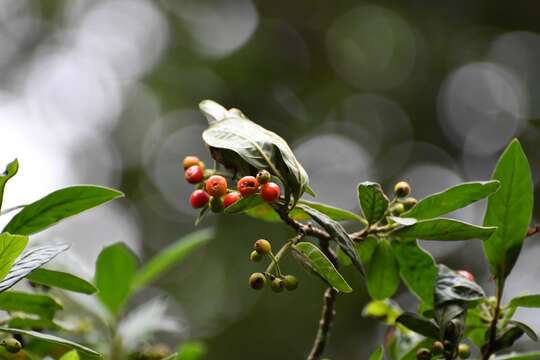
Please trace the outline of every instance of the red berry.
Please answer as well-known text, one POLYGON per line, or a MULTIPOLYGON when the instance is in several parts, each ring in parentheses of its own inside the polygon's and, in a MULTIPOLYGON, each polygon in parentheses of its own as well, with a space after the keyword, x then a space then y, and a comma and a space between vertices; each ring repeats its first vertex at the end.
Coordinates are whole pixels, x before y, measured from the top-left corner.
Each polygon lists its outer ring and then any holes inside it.
POLYGON ((184 169, 185 170, 190 167, 195 165, 199 165, 200 161, 198 157, 194 156, 186 156, 183 161, 183 165, 184 169))
POLYGON ((241 196, 238 192, 231 192, 227 194, 226 194, 223 199, 223 204, 225 208, 226 208, 232 205, 238 201, 240 200, 241 196))
POLYGON ((238 181, 237 185, 237 189, 240 193, 242 196, 247 197, 257 192, 259 187, 259 183, 257 179, 255 177, 251 176, 245 176, 238 181))
POLYGON ((193 208, 201 208, 205 206, 208 202, 210 197, 209 196, 205 191, 198 189, 200 190, 196 190, 191 194, 190 199, 190 203, 193 208))
POLYGON ((264 184, 261 189, 261 196, 265 202, 272 202, 278 199, 280 195, 281 191, 279 185, 273 182, 269 182, 265 184, 264 184))
POLYGON ((193 165, 188 168, 185 172, 185 178, 189 183, 194 184, 198 183, 203 179, 204 173, 201 167, 197 165, 193 165))
POLYGON ((471 281, 475 281, 475 277, 469 272, 465 270, 458 270, 457 273, 463 277, 471 281))
POLYGON ((206 181, 205 186, 206 191, 212 196, 216 197, 220 197, 226 194, 227 190, 227 181, 223 176, 217 175, 213 175, 206 181))

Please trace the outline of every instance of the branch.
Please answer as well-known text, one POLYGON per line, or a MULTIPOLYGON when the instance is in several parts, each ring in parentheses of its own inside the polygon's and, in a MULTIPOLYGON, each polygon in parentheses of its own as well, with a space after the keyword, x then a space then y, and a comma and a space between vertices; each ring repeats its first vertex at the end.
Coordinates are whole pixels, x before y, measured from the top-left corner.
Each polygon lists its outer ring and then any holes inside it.
POLYGON ((287 212, 285 208, 274 208, 284 223, 295 229, 297 233, 302 233, 307 236, 312 236, 317 238, 323 241, 328 241, 332 239, 332 238, 327 232, 322 229, 315 227, 310 224, 304 224, 297 221, 291 218, 287 212))
POLYGON ((485 344, 485 347, 482 352, 482 360, 488 360, 494 352, 494 346, 496 341, 497 329, 497 325, 501 308, 501 302, 503 293, 504 285, 504 279, 499 278, 497 281, 496 294, 496 306, 490 326, 489 331, 489 336, 487 344, 485 344))
POLYGON ((313 345, 309 355, 308 354, 307 360, 317 360, 321 358, 327 343, 329 337, 332 324, 335 314, 335 303, 337 296, 337 291, 330 287, 325 291, 324 298, 324 303, 321 316, 321 319, 319 323, 319 328, 313 345))
POLYGON ((540 232, 540 224, 535 224, 534 226, 529 228, 526 235, 528 237, 532 236, 540 232))

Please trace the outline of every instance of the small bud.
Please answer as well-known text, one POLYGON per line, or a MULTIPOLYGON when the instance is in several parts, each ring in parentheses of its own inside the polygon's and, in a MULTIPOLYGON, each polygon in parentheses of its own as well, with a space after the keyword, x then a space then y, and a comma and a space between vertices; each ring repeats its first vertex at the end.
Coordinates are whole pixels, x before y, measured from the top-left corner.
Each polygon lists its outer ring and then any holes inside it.
POLYGON ((259 253, 255 250, 253 250, 250 254, 250 260, 254 262, 259 262, 263 259, 263 255, 259 253))
POLYGON ((417 351, 416 355, 417 359, 420 360, 427 360, 431 359, 431 352, 429 349, 425 348, 421 348, 417 351))
POLYGON ((271 283, 271 288, 274 292, 278 293, 283 291, 284 287, 283 280, 279 278, 274 278, 271 283))
POLYGON ((19 341, 14 338, 8 338, 3 340, 0 344, 2 346, 6 349, 6 351, 13 354, 17 353, 22 349, 22 345, 19 341))
POLYGON ((283 285, 285 288, 286 289, 290 291, 294 290, 298 287, 298 283, 299 283, 296 277, 292 275, 286 275, 283 280, 283 285))
POLYGON ((266 255, 270 253, 271 251, 271 246, 270 242, 264 239, 258 239, 254 244, 254 250, 260 254, 262 255, 266 255))
POLYGON ((397 216, 401 215, 405 210, 405 209, 404 205, 400 203, 395 203, 390 209, 391 214, 397 216))
POLYGON ((435 341, 432 345, 432 353, 435 355, 439 355, 443 353, 444 351, 444 344, 440 341, 435 341))
POLYGON ((417 204, 417 200, 416 199, 412 197, 408 197, 401 201, 406 211, 407 210, 408 210, 415 206, 417 204))
POLYGON ((266 282, 266 277, 261 273, 253 273, 249 278, 249 284, 252 289, 259 290, 263 288, 265 286, 266 282))
POLYGON ((257 173, 256 178, 260 184, 264 184, 270 181, 271 179, 271 174, 266 170, 261 170, 257 173))
POLYGON ((470 357, 470 348, 467 344, 461 343, 458 347, 458 353, 460 358, 462 359, 466 359, 470 357))
POLYGON ((403 181, 397 182, 394 188, 394 192, 399 198, 404 197, 410 194, 411 190, 410 186, 407 182, 403 181))

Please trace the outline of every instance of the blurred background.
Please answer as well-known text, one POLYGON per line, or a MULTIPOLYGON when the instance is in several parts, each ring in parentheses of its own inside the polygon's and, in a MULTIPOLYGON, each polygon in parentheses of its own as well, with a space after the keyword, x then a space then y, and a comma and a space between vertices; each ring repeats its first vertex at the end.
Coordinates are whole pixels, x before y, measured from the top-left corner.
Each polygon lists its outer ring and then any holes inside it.
MULTIPOLYGON (((20 158, 20 174, 8 185, 5 206, 27 203, 63 186, 76 183, 95 183, 122 189, 128 197, 68 221, 39 237, 72 243, 72 259, 78 271, 92 277, 95 258, 105 244, 125 240, 143 261, 171 242, 193 231, 196 213, 187 202, 192 187, 184 182, 180 161, 189 153, 210 160, 199 136, 207 124, 196 105, 208 97, 228 107, 240 107, 249 118, 287 138, 309 175, 318 200, 358 212, 355 184, 366 179, 381 182, 388 191, 396 180, 410 180, 417 199, 463 181, 488 179, 498 155, 512 137, 518 136, 526 149, 538 186, 540 151, 540 2, 532 0, 496 1, 360 1, 144 0, 0 0, 0 162, 20 158)), ((208 347, 208 359, 302 359, 309 349, 317 327, 324 286, 288 258, 283 268, 301 278, 300 290, 290 293, 253 292, 247 285, 247 276, 260 268, 247 260, 253 240, 265 236, 278 246, 292 235, 288 228, 243 217, 208 216, 199 227, 216 227, 218 238, 142 295, 166 299, 167 309, 157 311, 175 323, 159 340, 173 344, 190 339, 203 339, 208 347)), ((384 327, 360 315, 368 296, 354 271, 343 270, 356 292, 339 297, 335 324, 327 355, 333 359, 365 359, 384 335, 384 327)), ((448 266, 470 270, 490 292, 492 285, 479 241, 465 243, 423 244, 448 266)), ((508 281, 507 297, 526 291, 540 291, 540 245, 537 237, 528 239, 518 265, 508 281)), ((457 218, 476 223, 482 222, 484 203, 456 212, 457 218)), ((529 310, 518 314, 540 331, 540 313, 529 310)), ((398 302, 408 310, 417 306, 412 296, 397 295, 398 302)), ((518 347, 530 349, 539 346, 521 340, 518 347)))

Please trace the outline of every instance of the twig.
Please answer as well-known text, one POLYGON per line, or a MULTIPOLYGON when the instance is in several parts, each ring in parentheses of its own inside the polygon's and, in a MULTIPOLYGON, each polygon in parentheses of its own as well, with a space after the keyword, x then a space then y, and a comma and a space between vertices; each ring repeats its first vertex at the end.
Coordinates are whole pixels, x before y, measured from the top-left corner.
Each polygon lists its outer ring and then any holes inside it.
POLYGON ((331 328, 332 324, 335 314, 335 303, 337 296, 337 291, 330 287, 325 291, 324 298, 324 303, 322 311, 321 318, 319 324, 319 328, 313 345, 309 355, 308 354, 307 360, 317 360, 321 358, 325 349, 330 333, 331 328))
POLYGON ((497 329, 497 325, 500 313, 501 306, 501 302, 504 288, 504 278, 499 277, 497 281, 496 292, 496 306, 490 326, 489 331, 489 335, 488 342, 483 350, 482 357, 483 360, 488 360, 494 352, 494 346, 496 341, 497 329))
POLYGON ((540 224, 535 224, 534 226, 529 228, 526 235, 528 237, 532 236, 540 232, 540 224))

